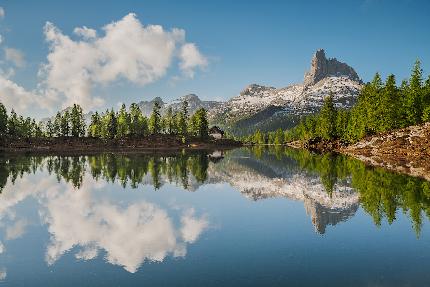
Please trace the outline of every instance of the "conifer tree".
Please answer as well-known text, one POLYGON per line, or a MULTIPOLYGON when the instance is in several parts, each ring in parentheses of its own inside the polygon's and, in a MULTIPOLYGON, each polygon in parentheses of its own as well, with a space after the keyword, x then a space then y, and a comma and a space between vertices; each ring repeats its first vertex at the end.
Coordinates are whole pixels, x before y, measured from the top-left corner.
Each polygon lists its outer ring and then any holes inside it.
POLYGON ((116 138, 118 125, 116 113, 112 109, 107 115, 106 138, 112 139, 116 138))
POLYGON ((178 121, 177 126, 178 124, 178 130, 179 134, 184 135, 186 135, 187 131, 187 126, 189 114, 188 116, 188 103, 185 99, 182 103, 181 111, 179 114, 178 121))
POLYGON ((75 104, 74 104, 71 111, 70 116, 70 125, 71 135, 74 137, 80 137, 85 135, 85 123, 82 109, 79 105, 75 104))
POLYGON ((336 137, 336 110, 334 106, 332 93, 330 95, 325 98, 324 101, 319 117, 319 132, 322 138, 327 139, 332 139, 336 137))
POLYGON ((421 122, 422 110, 421 100, 422 98, 422 70, 420 66, 420 62, 421 61, 417 60, 414 65, 409 83, 409 88, 406 95, 405 107, 406 111, 406 121, 408 125, 412 125, 421 122))
POLYGON ((54 125, 55 124, 53 124, 51 119, 48 119, 47 123, 46 124, 46 136, 51 138, 55 136, 54 125))
POLYGON ((57 112, 57 113, 54 120, 53 124, 54 132, 54 136, 58 136, 57 137, 61 136, 61 120, 62 118, 60 112, 57 112))
POLYGON ((7 134, 7 128, 8 118, 7 111, 5 107, 1 102, 0 105, 0 136, 3 136, 7 134))
POLYGON ((98 138, 102 137, 102 123, 101 118, 98 113, 99 112, 95 112, 91 117, 91 122, 88 128, 88 134, 89 136, 98 138))
POLYGON ((122 105, 118 114, 118 122, 117 137, 119 138, 123 138, 127 136, 130 132, 130 125, 131 119, 130 121, 130 116, 127 111, 126 108, 125 104, 122 104, 122 105))
POLYGON ((11 113, 8 119, 8 132, 10 136, 15 137, 19 136, 19 125, 20 127, 19 121, 17 115, 13 109, 12 108, 11 113))
POLYGON ((65 111, 63 115, 61 117, 61 136, 62 136, 66 137, 70 135, 70 116, 69 111, 65 111))
POLYGON ((150 117, 149 124, 149 128, 151 133, 154 134, 159 134, 161 131, 161 116, 160 112, 161 108, 159 103, 157 102, 154 103, 154 104, 152 113, 150 117))

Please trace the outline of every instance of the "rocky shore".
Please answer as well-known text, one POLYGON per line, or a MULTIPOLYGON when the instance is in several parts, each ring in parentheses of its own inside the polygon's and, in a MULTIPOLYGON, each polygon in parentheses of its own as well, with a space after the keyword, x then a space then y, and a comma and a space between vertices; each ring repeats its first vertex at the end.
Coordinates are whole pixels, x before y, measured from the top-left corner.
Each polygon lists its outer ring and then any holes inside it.
POLYGON ((337 148, 338 152, 352 156, 374 166, 379 166, 394 171, 408 174, 417 177, 421 177, 430 180, 430 123, 417 126, 412 126, 386 133, 368 137, 357 143, 349 146, 337 148))
POLYGON ((393 171, 407 174, 413 176, 420 177, 430 181, 430 122, 422 125, 413 126, 381 134, 370 136, 352 145, 348 145, 339 141, 331 141, 319 139, 313 139, 307 142, 297 141, 291 142, 286 145, 296 148, 303 148, 320 153, 325 152, 334 152, 348 155, 357 159, 361 160, 370 165, 382 167, 393 171))

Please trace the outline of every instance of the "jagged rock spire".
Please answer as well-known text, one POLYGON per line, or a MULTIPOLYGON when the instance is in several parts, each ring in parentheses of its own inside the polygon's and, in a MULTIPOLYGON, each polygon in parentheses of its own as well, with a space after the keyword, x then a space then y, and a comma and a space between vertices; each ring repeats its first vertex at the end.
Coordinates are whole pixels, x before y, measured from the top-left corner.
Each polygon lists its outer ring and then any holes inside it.
POLYGON ((335 58, 331 58, 327 59, 325 55, 325 51, 322 49, 318 49, 314 55, 311 62, 311 67, 309 71, 305 73, 304 82, 304 88, 315 84, 321 80, 327 77, 332 76, 345 76, 355 81, 362 82, 354 69, 345 63, 339 61, 335 58))

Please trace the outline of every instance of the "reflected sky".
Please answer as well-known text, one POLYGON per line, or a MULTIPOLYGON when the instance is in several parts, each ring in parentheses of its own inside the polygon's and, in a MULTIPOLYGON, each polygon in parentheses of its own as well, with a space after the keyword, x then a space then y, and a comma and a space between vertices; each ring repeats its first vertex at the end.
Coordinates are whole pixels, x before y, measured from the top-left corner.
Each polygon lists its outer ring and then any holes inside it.
POLYGON ((428 270, 430 259, 430 234, 428 225, 430 198, 427 181, 367 167, 355 160, 333 155, 319 155, 288 149, 238 149, 221 153, 182 153, 175 155, 100 155, 84 157, 32 157, 26 156, 0 157, 0 282, 9 286, 50 285, 110 286, 139 284, 175 286, 217 286, 221 285, 258 286, 264 284, 302 286, 310 285, 357 286, 419 286, 430 281, 428 270), (305 272, 312 272, 315 277, 304 276, 305 272), (329 276, 337 269, 335 278, 329 276))

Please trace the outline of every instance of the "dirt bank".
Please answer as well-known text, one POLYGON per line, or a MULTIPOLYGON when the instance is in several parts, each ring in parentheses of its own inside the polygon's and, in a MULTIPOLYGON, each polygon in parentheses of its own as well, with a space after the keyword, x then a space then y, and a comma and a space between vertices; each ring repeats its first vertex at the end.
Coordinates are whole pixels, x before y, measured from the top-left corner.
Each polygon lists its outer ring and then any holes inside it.
POLYGON ((346 154, 363 161, 371 165, 383 167, 391 170, 430 180, 430 122, 419 126, 413 126, 383 134, 368 137, 353 145, 338 148, 337 151, 341 153, 346 154))
POLYGON ((241 146, 240 142, 226 139, 202 141, 195 138, 187 138, 184 142, 180 136, 160 135, 153 135, 142 138, 112 139, 110 140, 86 137, 86 138, 61 137, 57 138, 24 138, 18 139, 4 138, 0 139, 0 152, 13 153, 37 153, 50 154, 54 153, 69 154, 81 154, 105 152, 118 152, 125 153, 130 152, 134 153, 139 152, 146 153, 181 150, 183 149, 196 150, 213 150, 226 149, 241 146))

